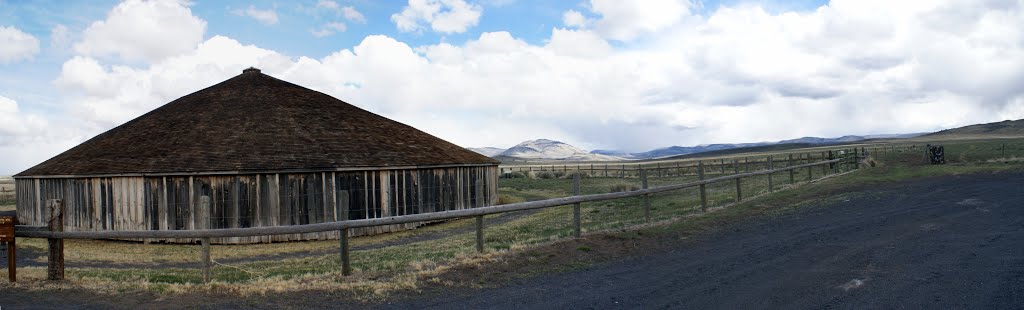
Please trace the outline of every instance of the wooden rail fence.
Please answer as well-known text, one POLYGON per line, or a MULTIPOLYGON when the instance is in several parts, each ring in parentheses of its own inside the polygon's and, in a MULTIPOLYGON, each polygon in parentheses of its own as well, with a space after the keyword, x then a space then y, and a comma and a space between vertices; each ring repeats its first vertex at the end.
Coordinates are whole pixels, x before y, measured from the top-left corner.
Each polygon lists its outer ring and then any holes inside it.
MULTIPOLYGON (((642 197, 645 221, 650 222, 650 195, 694 187, 699 187, 702 211, 707 211, 706 185, 715 183, 736 180, 736 202, 743 199, 739 179, 763 175, 769 176, 769 189, 773 191, 770 181, 773 173, 789 172, 793 175, 794 171, 806 168, 809 176, 813 167, 822 166, 824 171, 831 167, 833 173, 843 170, 859 168, 859 157, 857 150, 851 150, 838 158, 774 168, 771 157, 767 157, 770 169, 751 172, 739 173, 738 165, 733 167, 736 174, 705 179, 703 169, 698 169, 699 180, 690 182, 652 187, 647 187, 647 169, 640 169, 643 188, 633 191, 580 195, 580 175, 575 175, 573 179, 573 196, 535 201, 449 211, 406 215, 389 217, 288 226, 186 230, 104 231, 62 231, 62 201, 58 199, 48 200, 50 226, 17 226, 15 236, 26 238, 47 238, 49 242, 48 279, 59 280, 64 279, 63 248, 63 239, 145 239, 149 238, 168 239, 176 238, 201 240, 202 273, 204 282, 209 282, 211 275, 210 238, 241 237, 335 231, 340 231, 340 257, 343 275, 351 275, 348 229, 354 228, 467 218, 474 217, 476 229, 476 250, 482 252, 484 248, 484 216, 501 213, 573 205, 573 235, 578 239, 581 235, 580 207, 582 203, 637 197, 642 197)), ((698 163, 698 167, 703 168, 703 163, 698 163)))

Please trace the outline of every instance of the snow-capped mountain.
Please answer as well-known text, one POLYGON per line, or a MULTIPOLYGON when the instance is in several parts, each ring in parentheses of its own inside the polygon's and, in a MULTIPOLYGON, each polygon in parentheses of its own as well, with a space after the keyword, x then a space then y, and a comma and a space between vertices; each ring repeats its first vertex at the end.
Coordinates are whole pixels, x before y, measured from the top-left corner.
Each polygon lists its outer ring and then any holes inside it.
POLYGON ((537 139, 523 142, 497 155, 525 159, 571 160, 574 161, 598 161, 621 160, 622 158, 600 154, 594 154, 587 151, 565 143, 557 141, 545 139, 537 139))

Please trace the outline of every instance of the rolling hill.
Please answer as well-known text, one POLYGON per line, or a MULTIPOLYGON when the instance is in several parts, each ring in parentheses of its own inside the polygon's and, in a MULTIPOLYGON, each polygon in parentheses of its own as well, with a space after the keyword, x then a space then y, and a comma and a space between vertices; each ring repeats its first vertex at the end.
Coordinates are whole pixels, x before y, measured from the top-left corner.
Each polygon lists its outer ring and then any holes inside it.
POLYGON ((1019 120, 1007 120, 999 122, 972 125, 940 131, 922 136, 922 138, 937 138, 978 137, 1013 137, 1024 136, 1024 119, 1019 120))

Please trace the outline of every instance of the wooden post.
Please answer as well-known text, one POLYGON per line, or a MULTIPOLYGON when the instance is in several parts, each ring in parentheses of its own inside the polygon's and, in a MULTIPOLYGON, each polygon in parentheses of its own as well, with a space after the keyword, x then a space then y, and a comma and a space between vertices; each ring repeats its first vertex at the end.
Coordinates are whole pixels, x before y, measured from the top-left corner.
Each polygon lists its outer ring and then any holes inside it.
MULTIPOLYGON (((789 170, 790 178, 790 185, 795 184, 795 173, 794 169, 790 168, 789 170)), ((787 167, 791 167, 794 165, 793 158, 793 154, 788 154, 788 156, 787 167)))
MULTIPOLYGON (((827 170, 828 166, 823 164, 822 167, 822 174, 823 176, 827 174, 827 170)), ((826 151, 822 151, 822 161, 826 160, 827 158, 825 152, 826 151)))
POLYGON ((604 164, 604 175, 605 177, 609 177, 609 171, 608 164, 604 164))
POLYGON ((750 166, 749 157, 744 157, 745 168, 745 172, 750 172, 750 166))
POLYGON ((341 257, 342 269, 342 275, 345 276, 351 275, 352 270, 350 263, 350 255, 349 232, 349 228, 345 228, 340 230, 339 238, 340 244, 341 257))
MULTIPOLYGON (((772 173, 767 173, 768 179, 768 188, 769 192, 773 192, 773 180, 772 173)), ((774 168, 773 158, 770 154, 767 158, 769 170, 775 169, 774 168)))
MULTIPOLYGON (((740 202, 742 199, 741 181, 740 177, 735 179, 736 189, 736 202, 740 202)), ((738 160, 734 160, 733 162, 734 168, 734 173, 739 175, 739 171, 738 160)))
MULTIPOLYGON (((699 184, 699 192, 701 203, 701 208, 702 212, 706 212, 707 208, 706 193, 706 188, 705 184, 699 184)), ((702 162, 698 160, 698 180, 705 180, 704 172, 704 168, 702 162)))
MULTIPOLYGON (((646 194, 643 198, 644 214, 646 222, 649 223, 651 222, 651 216, 650 212, 651 207, 650 202, 650 194, 646 194)), ((642 189, 647 189, 648 187, 647 171, 642 169, 640 171, 640 176, 642 185, 642 189)))
MULTIPOLYGON (((573 215, 574 233, 574 237, 578 239, 581 237, 581 203, 577 203, 573 205, 573 215)), ((574 175, 573 180, 573 195, 576 196, 580 195, 580 179, 579 175, 574 175)))
POLYGON ((483 215, 478 215, 480 216, 476 216, 476 249, 478 253, 483 253, 484 249, 484 231, 483 233, 484 225, 484 221, 483 215))
POLYGON ((16 282, 17 278, 16 247, 16 241, 17 240, 13 239, 7 243, 8 259, 8 270, 9 282, 16 282))
MULTIPOLYGON (((48 239, 49 248, 47 280, 63 280, 65 275, 64 268, 64 244, 63 239, 48 239)), ((63 219, 64 215, 63 208, 63 204, 61 199, 51 199, 47 201, 47 208, 49 212, 48 225, 49 230, 53 232, 63 232, 63 219)))
POLYGON ((211 263, 210 242, 210 238, 201 238, 201 249, 202 271, 203 283, 209 283, 211 279, 211 269, 212 261, 211 263))
POLYGON ((853 169, 859 169, 860 167, 859 156, 858 149, 857 148, 853 148, 852 153, 853 151, 853 169))
POLYGON ((16 224, 16 217, 13 216, 9 217, 0 217, 0 242, 6 242, 8 276, 9 282, 13 283, 16 282, 16 272, 17 268, 16 261, 16 239, 15 234, 16 224))
POLYGON ((725 171, 725 166, 726 166, 724 158, 720 159, 720 165, 721 173, 723 176, 726 172, 725 171))
POLYGON ((623 178, 623 180, 626 176, 626 166, 627 165, 623 164, 621 166, 621 178, 623 178))
MULTIPOLYGON (((808 181, 809 183, 812 179, 813 178, 812 173, 812 166, 808 166, 807 168, 808 174, 808 181)), ((809 164, 813 161, 810 154, 809 153, 807 154, 804 155, 807 157, 807 163, 809 164)))

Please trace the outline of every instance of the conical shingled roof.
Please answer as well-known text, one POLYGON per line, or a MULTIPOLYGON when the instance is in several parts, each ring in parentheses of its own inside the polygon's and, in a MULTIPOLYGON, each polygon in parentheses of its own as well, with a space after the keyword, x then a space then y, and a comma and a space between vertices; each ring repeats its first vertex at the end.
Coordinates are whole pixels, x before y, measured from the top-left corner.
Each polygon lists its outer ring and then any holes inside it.
POLYGON ((360 167, 429 166, 442 165, 494 165, 499 162, 468 150, 411 127, 361 109, 325 94, 268 76, 255 69, 247 69, 242 74, 210 87, 180 98, 100 135, 17 175, 31 176, 133 174, 161 174, 238 171, 243 172, 333 169, 360 167))

